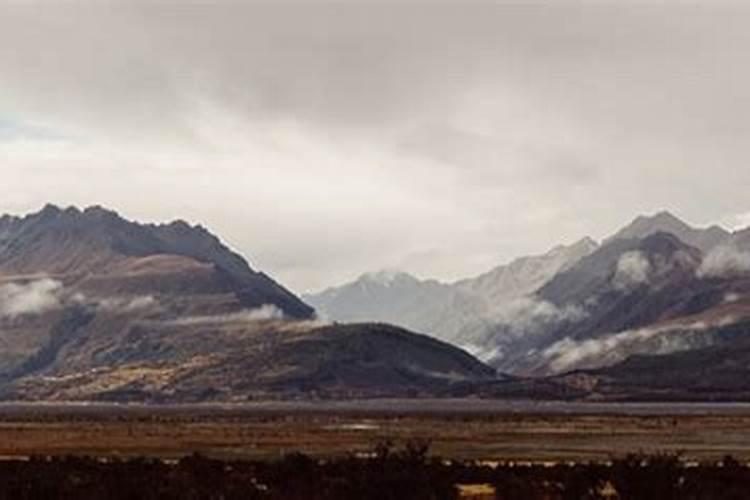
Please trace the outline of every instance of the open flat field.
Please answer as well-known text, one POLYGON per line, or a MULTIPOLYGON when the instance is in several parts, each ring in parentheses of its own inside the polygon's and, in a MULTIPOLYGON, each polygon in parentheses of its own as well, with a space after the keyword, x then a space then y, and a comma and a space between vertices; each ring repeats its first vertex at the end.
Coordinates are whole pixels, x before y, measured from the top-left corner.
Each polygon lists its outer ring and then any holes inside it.
POLYGON ((215 458, 273 459, 296 451, 319 457, 369 452, 379 443, 390 441, 399 445, 411 440, 431 441, 431 453, 451 459, 494 461, 600 461, 634 452, 657 453, 681 453, 687 460, 714 460, 729 455, 750 462, 750 406, 739 404, 670 405, 652 404, 614 405, 475 401, 373 401, 340 403, 256 403, 243 405, 157 406, 0 404, 0 455, 7 458, 43 455, 149 456, 172 459, 196 452, 215 458))

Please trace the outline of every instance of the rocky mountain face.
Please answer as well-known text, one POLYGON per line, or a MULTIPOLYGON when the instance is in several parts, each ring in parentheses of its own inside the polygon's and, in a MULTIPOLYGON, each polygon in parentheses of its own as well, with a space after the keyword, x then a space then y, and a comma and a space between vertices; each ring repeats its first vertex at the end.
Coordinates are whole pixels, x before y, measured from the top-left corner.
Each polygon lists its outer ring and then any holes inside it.
POLYGON ((316 319, 312 308, 263 273, 253 270, 242 257, 230 250, 204 228, 179 221, 163 225, 138 224, 97 206, 84 210, 49 207, 25 217, 0 217, 0 393, 7 399, 182 401, 239 400, 256 397, 324 397, 438 394, 454 384, 494 377, 494 371, 459 349, 436 340, 383 324, 331 325, 316 319))

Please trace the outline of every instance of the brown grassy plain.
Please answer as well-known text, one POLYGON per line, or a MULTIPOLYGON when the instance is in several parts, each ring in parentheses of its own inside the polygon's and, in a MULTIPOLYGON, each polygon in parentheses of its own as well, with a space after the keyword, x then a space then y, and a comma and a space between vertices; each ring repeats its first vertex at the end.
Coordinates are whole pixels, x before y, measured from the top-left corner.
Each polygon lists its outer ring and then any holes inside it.
POLYGON ((431 442, 430 453, 450 459, 490 461, 604 461, 630 453, 678 453, 686 460, 715 460, 729 454, 741 460, 750 460, 750 413, 742 411, 724 414, 709 412, 695 414, 663 411, 653 414, 619 414, 608 412, 530 412, 526 413, 399 410, 397 406, 376 411, 319 407, 290 410, 282 408, 191 408, 45 407, 0 408, 0 456, 23 457, 33 455, 86 455, 123 457, 141 455, 164 458, 177 458, 196 452, 215 458, 272 459, 295 452, 321 457, 370 452, 378 443, 391 442, 397 445, 416 440, 431 442))

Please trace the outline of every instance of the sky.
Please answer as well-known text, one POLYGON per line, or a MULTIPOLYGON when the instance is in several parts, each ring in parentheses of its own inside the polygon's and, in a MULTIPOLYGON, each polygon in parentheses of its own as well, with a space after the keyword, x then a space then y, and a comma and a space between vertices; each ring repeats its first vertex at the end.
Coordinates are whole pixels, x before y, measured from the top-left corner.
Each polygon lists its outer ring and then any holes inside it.
POLYGON ((467 1, 378 2, 358 0, 343 3, 285 0, 271 4, 252 2, 43 1, 1 0, 0 11, 0 213, 24 214, 50 202, 65 206, 102 204, 138 221, 163 221, 180 218, 207 226, 251 262, 297 292, 318 290, 378 269, 397 269, 445 280, 474 275, 521 255, 535 253, 588 236, 601 239, 639 215, 667 209, 694 225, 750 226, 750 64, 750 4, 714 2, 541 1, 518 3, 467 1))

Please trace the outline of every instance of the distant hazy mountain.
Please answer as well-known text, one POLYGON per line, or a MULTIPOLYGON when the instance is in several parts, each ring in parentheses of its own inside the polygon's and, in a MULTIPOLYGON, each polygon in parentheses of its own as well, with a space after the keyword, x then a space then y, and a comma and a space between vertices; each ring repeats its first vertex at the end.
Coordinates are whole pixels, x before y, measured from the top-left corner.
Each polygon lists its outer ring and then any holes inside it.
POLYGON ((596 242, 589 238, 585 238, 570 246, 559 245, 545 254, 519 258, 509 264, 499 266, 486 273, 476 277, 459 281, 454 286, 458 289, 481 297, 488 307, 492 309, 508 300, 532 294, 538 290, 557 274, 576 264, 579 260, 593 252, 598 246, 596 242))
POLYGON ((28 217, 0 217, 0 396, 13 399, 174 401, 239 400, 257 397, 349 397, 441 395, 452 386, 494 377, 494 371, 454 346, 384 324, 330 325, 314 319, 312 308, 264 274, 253 269, 205 229, 179 221, 163 225, 138 224, 100 207, 62 210, 51 205, 28 217))
POLYGON ((616 233, 604 242, 615 239, 641 239, 659 232, 673 234, 685 243, 706 252, 727 241, 732 234, 716 225, 703 229, 694 228, 667 211, 663 211, 651 216, 639 216, 631 223, 616 233))
POLYGON ((441 283, 434 280, 421 280, 402 272, 385 272, 366 274, 351 283, 315 294, 305 295, 304 299, 311 304, 325 317, 339 321, 383 321, 433 335, 439 338, 465 345, 505 314, 507 302, 523 297, 535 291, 562 270, 567 268, 596 248, 596 242, 587 238, 569 246, 559 246, 542 255, 521 258, 474 278, 467 279, 451 284, 441 283))
POLYGON ((391 271, 364 274, 354 281, 339 287, 328 289, 318 294, 304 295, 304 299, 314 306, 321 316, 338 321, 360 321, 364 320, 387 321, 409 327, 414 327, 423 323, 424 319, 420 317, 420 311, 434 303, 445 303, 451 300, 455 292, 448 286, 433 280, 423 281, 403 272, 391 271), (395 317, 403 318, 399 321, 391 321, 395 317))
POLYGON ((468 322, 482 314, 481 304, 476 298, 450 285, 431 280, 420 280, 406 273, 391 271, 366 274, 351 283, 315 294, 302 296, 306 301, 315 307, 321 316, 328 319, 345 322, 358 321, 377 321, 390 323, 445 339, 450 339, 452 334, 468 322))

